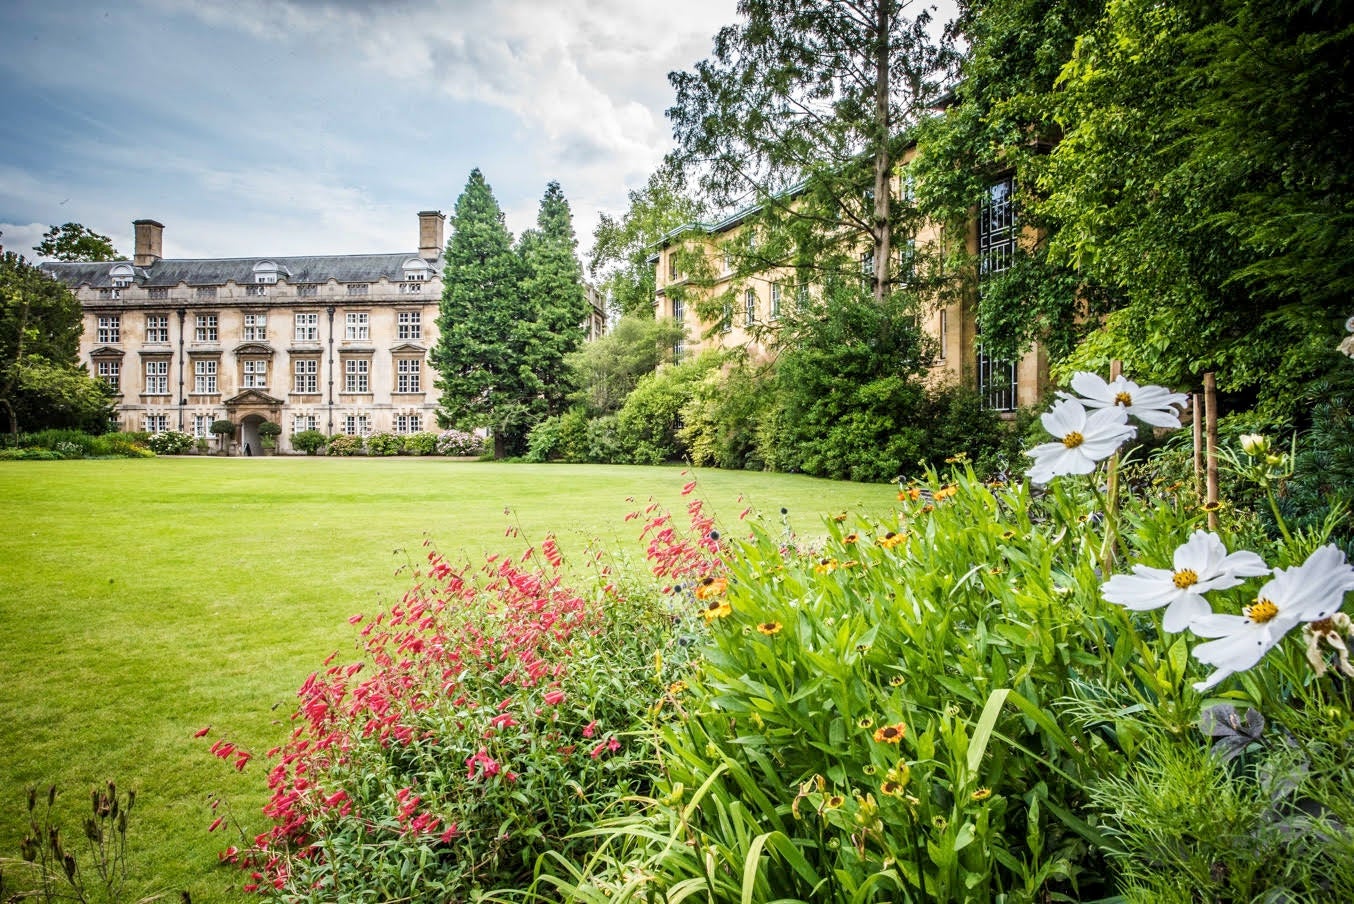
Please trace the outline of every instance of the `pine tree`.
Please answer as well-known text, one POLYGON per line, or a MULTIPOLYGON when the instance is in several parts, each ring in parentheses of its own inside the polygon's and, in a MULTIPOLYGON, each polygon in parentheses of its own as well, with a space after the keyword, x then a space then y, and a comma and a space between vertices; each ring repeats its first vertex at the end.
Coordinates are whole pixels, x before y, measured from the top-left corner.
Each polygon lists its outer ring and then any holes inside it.
POLYGON ((584 326, 588 313, 581 266, 576 253, 577 244, 570 209, 558 182, 551 181, 541 201, 536 228, 524 234, 518 247, 524 272, 522 293, 531 310, 529 340, 526 350, 526 363, 538 383, 541 395, 533 413, 543 417, 561 414, 568 406, 568 396, 574 388, 569 381, 569 371, 564 365, 565 356, 579 348, 584 340, 584 326))
POLYGON ((462 428, 488 427, 493 434, 495 458, 519 452, 531 422, 531 408, 539 390, 526 362, 526 348, 530 339, 530 313, 521 289, 522 270, 501 210, 481 172, 475 168, 455 206, 453 232, 446 249, 442 299, 438 318, 439 338, 428 359, 439 374, 437 384, 441 392, 439 419, 445 424, 462 428))

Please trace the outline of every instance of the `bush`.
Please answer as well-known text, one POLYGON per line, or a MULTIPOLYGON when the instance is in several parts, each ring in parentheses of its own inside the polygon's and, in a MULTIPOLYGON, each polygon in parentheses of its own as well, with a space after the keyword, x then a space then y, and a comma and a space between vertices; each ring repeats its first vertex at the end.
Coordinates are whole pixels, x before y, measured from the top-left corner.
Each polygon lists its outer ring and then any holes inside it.
POLYGON ((681 413, 683 425, 678 432, 679 439, 687 446, 691 463, 729 469, 764 470, 766 465, 758 449, 759 425, 762 417, 774 407, 772 374, 746 365, 738 365, 709 373, 693 387, 691 399, 683 406, 681 413))
POLYGON ((364 454, 364 442, 363 437, 355 435, 336 434, 328 438, 326 454, 332 456, 354 456, 364 454))
POLYGON ((265 421, 258 425, 258 434, 264 439, 274 439, 282 433, 282 428, 278 424, 269 421, 265 421))
POLYGON ((98 438, 79 430, 71 429, 49 429, 20 435, 18 446, 23 448, 61 451, 65 457, 72 458, 97 455, 98 438))
POLYGON ((622 451, 618 436, 617 418, 611 415, 591 419, 587 422, 586 439, 586 460, 590 463, 613 463, 622 461, 622 451))
POLYGON ((234 423, 227 419, 217 419, 211 424, 209 429, 211 433, 220 437, 224 437, 233 435, 236 429, 234 423))
MULTIPOLYGON (((631 795, 647 792, 651 752, 633 736, 666 686, 665 675, 654 669, 655 659, 680 662, 683 657, 670 632, 671 614, 655 596, 602 589, 583 595, 561 584, 562 557, 549 537, 534 558, 490 560, 479 573, 454 569, 435 552, 399 605, 362 620, 359 662, 334 664, 304 682, 293 721, 297 728, 276 752, 269 775, 271 827, 250 851, 223 854, 258 876, 252 883, 284 900, 397 900, 415 902, 469 901, 494 891, 526 887, 541 855, 586 857, 594 843, 576 835, 631 795)), ((212 748, 217 756, 247 763, 251 755, 220 739, 212 748)))
POLYGON ((409 435, 404 439, 404 450, 406 454, 417 456, 425 456, 437 454, 437 434, 425 431, 409 435))
POLYGON ((150 434, 139 431, 124 432, 104 434, 95 438, 95 454, 102 455, 111 455, 129 457, 149 457, 154 455, 149 448, 150 434))
POLYGON ((588 461, 587 417, 583 408, 576 407, 562 415, 547 418, 534 426, 528 438, 528 450, 526 460, 536 462, 551 461, 555 460, 575 463, 588 461))
POLYGON ((291 444, 294 448, 303 452, 308 455, 314 455, 326 446, 328 439, 324 434, 317 430, 305 430, 294 434, 291 439, 291 444))
POLYGON ((682 426, 681 411, 694 395, 696 385, 710 373, 720 367, 725 357, 722 352, 709 352, 641 378, 634 391, 629 395, 617 416, 617 440, 621 450, 620 460, 628 463, 653 465, 684 458, 688 449, 678 436, 682 426))
POLYGON ((184 454, 194 447, 195 440, 192 435, 176 431, 166 431, 150 436, 147 443, 149 448, 158 455, 173 455, 184 454))
POLYGON ((438 454, 456 457, 478 456, 484 454, 484 439, 476 433, 452 429, 447 429, 438 435, 436 447, 438 454))
POLYGON ((388 456, 396 456, 402 452, 404 444, 403 438, 397 435, 389 433, 375 433, 366 437, 366 448, 369 455, 388 456))

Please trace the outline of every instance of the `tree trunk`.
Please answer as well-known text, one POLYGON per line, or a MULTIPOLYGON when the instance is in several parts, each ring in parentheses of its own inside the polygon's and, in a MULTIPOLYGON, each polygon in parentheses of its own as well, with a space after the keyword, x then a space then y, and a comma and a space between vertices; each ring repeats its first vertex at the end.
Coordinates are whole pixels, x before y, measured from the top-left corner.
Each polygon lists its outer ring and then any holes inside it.
POLYGON ((890 15, 890 3, 878 0, 874 54, 875 76, 875 126, 878 149, 875 156, 873 220, 871 224, 874 260, 874 278, 873 293, 876 303, 882 304, 887 294, 891 275, 890 207, 893 160, 890 148, 891 128, 889 101, 890 91, 889 51, 890 15))

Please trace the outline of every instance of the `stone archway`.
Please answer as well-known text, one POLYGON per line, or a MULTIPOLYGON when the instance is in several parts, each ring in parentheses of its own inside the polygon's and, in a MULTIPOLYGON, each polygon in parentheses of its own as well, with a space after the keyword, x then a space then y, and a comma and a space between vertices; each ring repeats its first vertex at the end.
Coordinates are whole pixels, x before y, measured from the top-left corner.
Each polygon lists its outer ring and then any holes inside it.
POLYGON ((236 454, 245 455, 247 447, 250 455, 260 455, 264 453, 258 426, 267 421, 280 424, 283 401, 256 390, 249 389, 232 398, 225 401, 227 417, 237 425, 236 439, 237 443, 236 454))

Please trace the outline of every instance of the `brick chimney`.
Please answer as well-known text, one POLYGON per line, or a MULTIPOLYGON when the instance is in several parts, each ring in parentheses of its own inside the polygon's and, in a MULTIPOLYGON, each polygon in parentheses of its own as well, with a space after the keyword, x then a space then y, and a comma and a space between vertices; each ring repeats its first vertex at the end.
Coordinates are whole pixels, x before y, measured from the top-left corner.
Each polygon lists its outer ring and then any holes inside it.
POLYGON ((148 219, 141 219, 133 221, 135 233, 134 243, 135 247, 133 262, 135 266, 143 267, 149 266, 163 257, 162 250, 162 235, 164 227, 162 223, 148 219))
POLYGON ((436 258, 443 252, 445 245, 444 233, 445 215, 440 211, 422 211, 418 213, 419 221, 419 254, 422 258, 430 260, 436 258))

